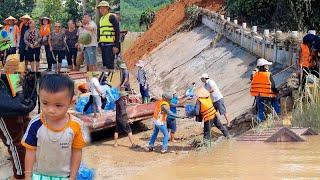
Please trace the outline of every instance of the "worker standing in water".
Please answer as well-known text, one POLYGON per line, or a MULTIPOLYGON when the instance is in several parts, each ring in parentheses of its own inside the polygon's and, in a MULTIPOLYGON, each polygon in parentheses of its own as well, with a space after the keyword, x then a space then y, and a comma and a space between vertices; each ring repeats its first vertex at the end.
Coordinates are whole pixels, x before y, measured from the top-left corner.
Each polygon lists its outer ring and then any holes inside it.
POLYGON ((202 87, 201 87, 197 89, 196 90, 195 95, 197 98, 195 109, 196 120, 200 122, 204 121, 204 129, 203 127, 204 135, 204 140, 205 142, 209 140, 211 140, 212 136, 211 135, 211 127, 214 125, 221 131, 226 138, 230 137, 228 130, 222 124, 218 115, 217 111, 214 106, 210 96, 210 94, 207 90, 202 87))
POLYGON ((264 121, 266 119, 265 112, 265 103, 266 101, 270 101, 273 108, 275 112, 279 115, 280 115, 281 111, 280 103, 278 97, 277 99, 277 95, 279 92, 275 86, 274 80, 273 80, 271 72, 269 72, 269 66, 273 64, 262 58, 259 58, 257 62, 257 66, 259 70, 259 71, 254 74, 252 78, 251 87, 250 92, 252 96, 256 97, 256 99, 258 110, 257 120, 259 123, 264 121))

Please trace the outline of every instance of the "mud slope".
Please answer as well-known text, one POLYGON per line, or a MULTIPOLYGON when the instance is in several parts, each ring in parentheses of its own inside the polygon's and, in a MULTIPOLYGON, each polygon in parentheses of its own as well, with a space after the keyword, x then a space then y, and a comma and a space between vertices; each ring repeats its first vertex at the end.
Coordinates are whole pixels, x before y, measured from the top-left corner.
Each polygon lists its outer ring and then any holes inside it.
POLYGON ((190 5, 194 4, 204 8, 206 8, 212 11, 217 11, 221 10, 221 9, 224 4, 224 0, 180 0, 176 2, 168 5, 158 11, 154 22, 150 29, 143 34, 135 43, 135 44, 131 47, 125 52, 124 57, 130 69, 133 68, 135 63, 145 55, 160 45, 164 41, 172 35, 178 28, 182 24, 186 17, 185 14, 185 8, 190 5))
MULTIPOLYGON (((187 85, 193 82, 200 84, 200 77, 202 73, 208 73, 216 82, 224 95, 227 95, 246 88, 250 87, 250 82, 249 78, 253 67, 255 63, 256 58, 242 49, 230 42, 224 39, 217 43, 214 48, 210 48, 210 43, 215 36, 214 32, 204 26, 201 26, 189 32, 177 34, 166 41, 153 51, 146 61, 151 85, 151 90, 154 95, 160 95, 163 89, 172 88, 176 87, 179 93, 184 92, 187 85)), ((225 97, 227 107, 232 117, 235 117, 244 111, 252 105, 253 100, 250 96, 248 91, 245 90, 234 95, 225 97)))

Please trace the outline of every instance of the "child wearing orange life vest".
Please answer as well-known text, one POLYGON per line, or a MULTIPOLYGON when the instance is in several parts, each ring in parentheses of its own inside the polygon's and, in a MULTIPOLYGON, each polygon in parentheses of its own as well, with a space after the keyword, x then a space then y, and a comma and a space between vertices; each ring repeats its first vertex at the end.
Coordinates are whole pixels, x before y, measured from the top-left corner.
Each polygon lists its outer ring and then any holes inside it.
POLYGON ((162 148, 161 153, 166 153, 168 149, 168 145, 169 135, 166 125, 167 116, 169 115, 176 118, 180 118, 184 119, 184 117, 182 117, 178 116, 170 111, 170 105, 169 103, 172 98, 172 93, 168 92, 164 92, 160 101, 158 101, 155 109, 153 117, 154 127, 153 133, 150 139, 148 149, 150 151, 154 151, 154 144, 157 138, 159 131, 161 131, 164 136, 163 139, 162 148))

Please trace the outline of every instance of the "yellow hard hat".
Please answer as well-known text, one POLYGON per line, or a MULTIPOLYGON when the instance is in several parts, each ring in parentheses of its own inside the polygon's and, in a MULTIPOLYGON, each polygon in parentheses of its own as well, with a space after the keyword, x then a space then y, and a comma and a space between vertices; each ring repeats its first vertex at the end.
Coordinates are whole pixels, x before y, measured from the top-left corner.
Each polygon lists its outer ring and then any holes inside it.
POLYGON ((102 7, 109 7, 110 9, 110 6, 108 2, 106 1, 101 1, 97 6, 97 8, 102 7))

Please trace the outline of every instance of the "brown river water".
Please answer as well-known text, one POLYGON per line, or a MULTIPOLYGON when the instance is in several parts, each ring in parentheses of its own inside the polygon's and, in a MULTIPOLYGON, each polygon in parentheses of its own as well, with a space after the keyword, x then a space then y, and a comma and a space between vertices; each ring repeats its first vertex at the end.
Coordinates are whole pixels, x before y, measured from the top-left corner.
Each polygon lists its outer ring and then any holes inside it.
POLYGON ((191 153, 185 158, 178 161, 172 164, 165 166, 151 168, 131 179, 218 179, 301 179, 320 179, 320 136, 314 136, 312 137, 308 137, 305 142, 285 143, 258 143, 248 142, 224 141, 218 144, 212 149, 199 152, 191 153))

